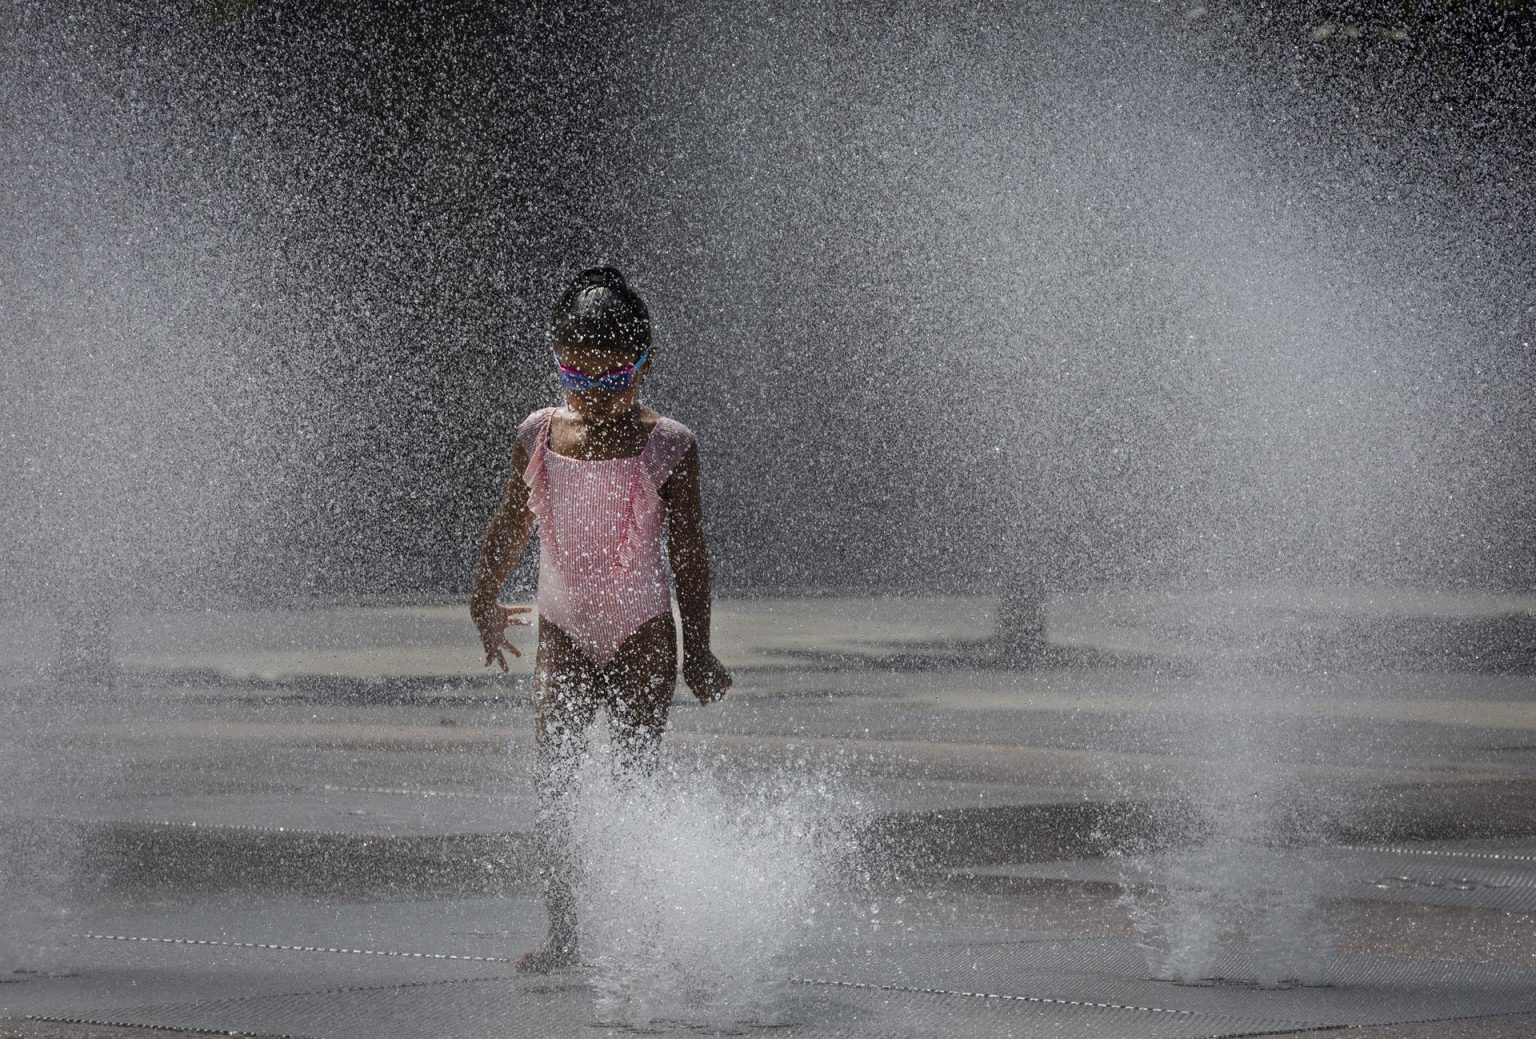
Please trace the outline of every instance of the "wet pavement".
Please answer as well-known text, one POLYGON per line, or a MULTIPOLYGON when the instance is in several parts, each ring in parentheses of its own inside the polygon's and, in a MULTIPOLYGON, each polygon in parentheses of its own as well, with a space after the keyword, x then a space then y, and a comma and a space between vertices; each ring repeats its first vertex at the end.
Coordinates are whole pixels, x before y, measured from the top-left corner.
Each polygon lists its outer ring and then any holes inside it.
MULTIPOLYGON (((855 835, 862 875, 796 946, 775 1017, 651 1025, 664 1034, 1155 1036, 1280 1034, 1348 1025, 1360 1037, 1536 1035, 1536 961, 1536 686, 1524 664, 1529 598, 1285 593, 1264 597, 1079 596, 1053 603, 1050 650, 1037 668, 1005 667, 991 634, 995 603, 983 598, 766 600, 719 604, 718 646, 739 682, 727 703, 702 709, 680 690, 668 739, 678 760, 740 787, 767 786, 786 774, 822 778, 836 789, 828 808, 855 835), (1325 976, 1317 986, 1255 988, 1241 935, 1226 944, 1225 982, 1185 986, 1153 978, 1122 893, 1128 875, 1116 852, 1170 836, 1200 782, 1217 782, 1235 749, 1308 818, 1270 836, 1325 880, 1317 890, 1330 919, 1325 976), (1359 666, 1337 666, 1347 643, 1359 666)), ((47 617, 8 617, 5 683, 13 793, 6 808, 7 955, 20 971, 0 986, 0 1013, 17 1036, 109 1035, 113 1026, 313 1036, 602 1034, 588 969, 537 980, 515 978, 508 959, 537 941, 542 924, 529 861, 531 735, 527 675, 485 676, 462 607, 415 605, 117 618, 117 669, 108 683, 52 673, 47 617)))

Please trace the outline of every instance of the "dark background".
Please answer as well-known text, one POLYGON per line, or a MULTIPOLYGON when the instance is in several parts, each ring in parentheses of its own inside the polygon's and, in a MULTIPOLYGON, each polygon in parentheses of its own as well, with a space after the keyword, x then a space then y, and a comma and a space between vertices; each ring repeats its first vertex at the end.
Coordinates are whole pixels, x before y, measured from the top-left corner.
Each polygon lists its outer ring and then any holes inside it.
POLYGON ((541 337, 548 306, 569 273, 590 262, 617 262, 650 301, 659 336, 649 400, 700 434, 718 585, 733 592, 995 588, 1032 566, 1060 586, 1257 579, 1462 583, 1529 588, 1536 579, 1536 498, 1529 467, 1536 389, 1531 250, 1532 12, 1528 4, 870 4, 866 5, 314 4, 261 1, 123 6, 22 3, 7 18, 5 54, 14 79, 7 154, 6 564, 12 594, 73 594, 81 581, 167 602, 460 594, 503 480, 515 423, 556 396, 541 337))

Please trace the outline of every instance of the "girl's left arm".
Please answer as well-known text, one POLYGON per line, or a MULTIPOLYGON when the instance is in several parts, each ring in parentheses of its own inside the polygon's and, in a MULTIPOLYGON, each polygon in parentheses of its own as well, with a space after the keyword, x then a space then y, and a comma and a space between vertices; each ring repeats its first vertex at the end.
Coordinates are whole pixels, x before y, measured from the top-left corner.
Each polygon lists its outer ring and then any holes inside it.
POLYGON ((684 681, 703 704, 721 699, 732 683, 730 674, 713 654, 710 644, 711 609, 710 594, 711 575, 707 548, 703 532, 698 448, 694 443, 662 486, 661 495, 667 507, 668 553, 675 579, 682 628, 684 681))

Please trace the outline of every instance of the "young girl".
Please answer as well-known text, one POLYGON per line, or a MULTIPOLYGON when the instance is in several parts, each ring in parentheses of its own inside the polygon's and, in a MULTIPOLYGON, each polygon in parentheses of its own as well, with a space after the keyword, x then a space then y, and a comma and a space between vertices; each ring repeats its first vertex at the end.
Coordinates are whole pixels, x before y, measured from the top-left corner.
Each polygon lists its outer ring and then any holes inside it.
POLYGON ((701 703, 717 701, 731 685, 731 677, 710 650, 710 570, 701 527, 698 445, 689 428, 640 404, 639 391, 654 359, 648 309, 616 269, 607 266, 584 269, 565 289, 554 310, 549 338, 566 406, 535 411, 520 424, 512 456, 512 474, 486 532, 474 577, 470 607, 490 663, 507 670, 505 652, 520 655, 505 633, 529 608, 502 606, 497 600, 535 525, 539 528, 538 637, 534 684, 538 807, 536 836, 551 924, 547 943, 518 960, 518 971, 537 974, 576 963, 578 953, 568 796, 586 734, 599 708, 607 708, 622 765, 644 771, 653 767, 677 678, 677 637, 661 543, 663 525, 681 618, 684 680, 701 703))

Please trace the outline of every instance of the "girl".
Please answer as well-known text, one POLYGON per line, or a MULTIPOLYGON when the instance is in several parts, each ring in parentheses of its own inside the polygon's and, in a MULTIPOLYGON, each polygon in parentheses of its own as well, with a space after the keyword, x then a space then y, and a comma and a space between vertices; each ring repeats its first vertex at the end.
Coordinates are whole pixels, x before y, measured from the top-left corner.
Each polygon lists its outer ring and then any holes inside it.
POLYGON ((568 797, 586 734, 600 707, 607 709, 622 765, 644 771, 654 766, 676 680, 677 638, 661 544, 663 523, 682 625, 684 681, 703 704, 719 700, 732 679, 710 650, 710 569, 701 524, 698 452, 694 435, 685 426, 640 404, 639 391, 654 359, 647 306, 612 266, 586 268, 566 287, 554 310, 549 337, 566 407, 536 410, 519 425, 512 455, 512 474, 486 532, 474 577, 470 608, 485 649, 487 667, 494 661, 507 671, 505 652, 520 655, 505 633, 529 608, 499 605, 500 590, 525 549, 532 527, 539 527, 538 638, 534 677, 538 807, 535 832, 551 924, 547 943, 518 960, 519 972, 540 973, 576 963, 578 953, 568 797))

